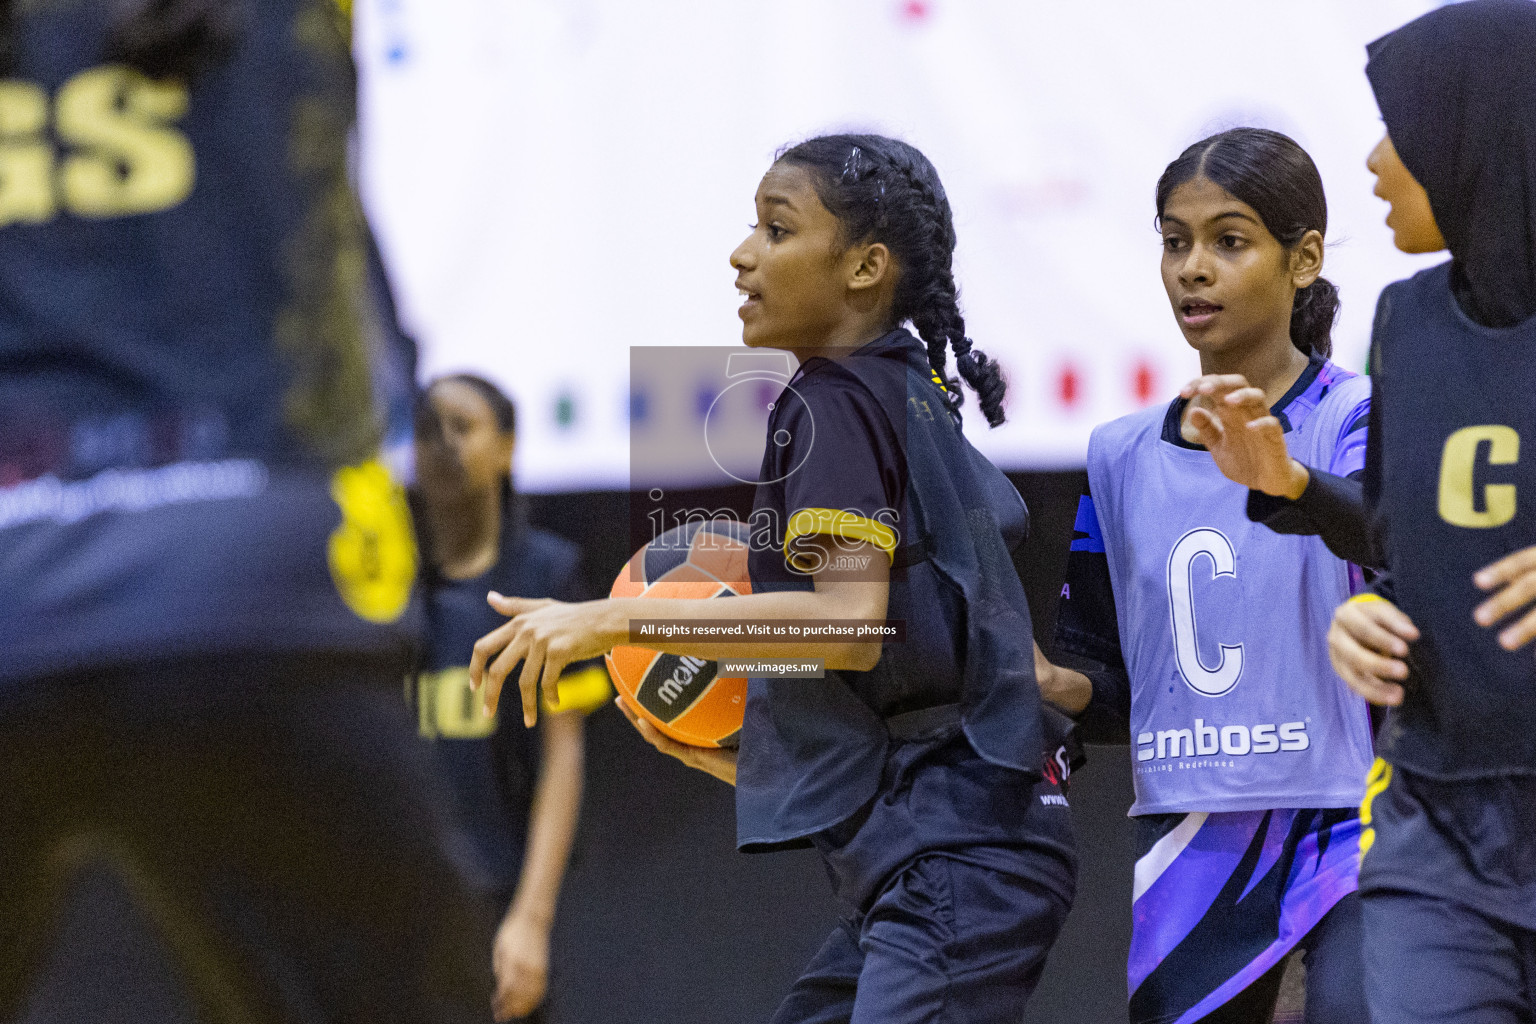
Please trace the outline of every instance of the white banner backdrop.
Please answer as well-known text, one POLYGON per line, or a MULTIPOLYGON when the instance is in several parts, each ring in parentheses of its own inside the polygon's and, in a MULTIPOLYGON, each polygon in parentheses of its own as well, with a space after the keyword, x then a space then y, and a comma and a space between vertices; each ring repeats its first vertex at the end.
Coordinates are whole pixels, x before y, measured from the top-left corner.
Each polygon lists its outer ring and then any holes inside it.
POLYGON ((398 288, 404 323, 421 341, 424 375, 470 368, 503 384, 519 403, 518 485, 536 491, 628 486, 629 412, 648 403, 628 382, 630 346, 739 344, 738 298, 727 256, 748 230, 755 186, 779 145, 830 130, 874 130, 908 139, 933 159, 950 194, 958 229, 957 273, 970 335, 1010 373, 1009 423, 989 431, 970 401, 966 432, 1005 469, 1080 466, 1092 425, 1170 396, 1199 366, 1177 329, 1161 285, 1152 196, 1157 175, 1185 146, 1216 130, 1247 123, 1292 134, 1318 162, 1331 203, 1326 273, 1343 291, 1335 358, 1354 368, 1363 362, 1376 296, 1383 285, 1427 263, 1395 252, 1363 160, 1383 131, 1363 72, 1365 43, 1435 5, 1429 0, 1211 0, 1103 0, 1073 4, 1012 0, 357 0, 357 48, 362 76, 361 172, 365 199, 398 288))

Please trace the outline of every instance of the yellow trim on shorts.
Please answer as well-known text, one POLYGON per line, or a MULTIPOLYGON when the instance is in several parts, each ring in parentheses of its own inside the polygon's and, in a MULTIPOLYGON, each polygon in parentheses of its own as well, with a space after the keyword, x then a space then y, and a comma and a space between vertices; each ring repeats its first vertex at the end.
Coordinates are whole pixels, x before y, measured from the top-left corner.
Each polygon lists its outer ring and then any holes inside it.
POLYGON ((790 517, 784 540, 784 555, 789 564, 797 569, 796 556, 790 549, 793 542, 802 537, 816 535, 830 536, 836 539, 853 542, 860 541, 868 542, 885 553, 893 564, 898 541, 896 532, 889 526, 847 510, 838 510, 823 508, 802 508, 790 517))
POLYGON ((574 712, 586 714, 607 703, 611 698, 613 691, 607 671, 598 665, 589 667, 562 675, 557 682, 559 705, 550 704, 547 693, 541 697, 541 710, 546 713, 555 714, 574 712))
POLYGON ((1390 786, 1392 775, 1392 766, 1381 758, 1377 757, 1374 762, 1367 776, 1365 793, 1360 809, 1360 819, 1362 828, 1359 844, 1360 854, 1362 858, 1374 844, 1375 831, 1372 825, 1372 801, 1390 786))
POLYGON ((1345 603, 1350 604, 1361 603, 1382 602, 1386 600, 1379 594, 1372 592, 1364 592, 1353 596, 1345 603))

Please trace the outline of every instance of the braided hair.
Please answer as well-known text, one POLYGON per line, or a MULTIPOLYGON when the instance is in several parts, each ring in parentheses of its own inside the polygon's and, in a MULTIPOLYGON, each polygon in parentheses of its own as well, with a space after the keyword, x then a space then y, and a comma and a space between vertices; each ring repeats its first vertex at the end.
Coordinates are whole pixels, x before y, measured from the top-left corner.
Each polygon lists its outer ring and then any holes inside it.
POLYGON ((919 150, 901 141, 878 135, 840 134, 817 137, 781 150, 775 161, 807 169, 820 202, 838 219, 846 244, 882 243, 890 249, 898 270, 892 313, 895 325, 910 321, 927 348, 929 362, 936 376, 944 382, 952 411, 964 402, 959 382, 947 375, 947 354, 952 348, 960 376, 977 394, 983 414, 994 428, 1004 422, 1002 403, 1008 387, 999 366, 974 346, 966 334, 951 265, 956 239, 951 209, 935 168, 919 150))

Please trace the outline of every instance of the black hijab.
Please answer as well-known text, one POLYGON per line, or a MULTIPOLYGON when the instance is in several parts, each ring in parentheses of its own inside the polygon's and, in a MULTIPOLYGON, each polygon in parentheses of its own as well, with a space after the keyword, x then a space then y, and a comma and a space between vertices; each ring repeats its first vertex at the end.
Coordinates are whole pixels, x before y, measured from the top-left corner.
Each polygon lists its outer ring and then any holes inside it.
POLYGON ((1467 0, 1428 13, 1369 45, 1367 72, 1390 137, 1405 166, 1427 192, 1433 214, 1453 257, 1452 286, 1462 310, 1475 321, 1490 327, 1510 327, 1536 315, 1536 3, 1531 0, 1467 0))

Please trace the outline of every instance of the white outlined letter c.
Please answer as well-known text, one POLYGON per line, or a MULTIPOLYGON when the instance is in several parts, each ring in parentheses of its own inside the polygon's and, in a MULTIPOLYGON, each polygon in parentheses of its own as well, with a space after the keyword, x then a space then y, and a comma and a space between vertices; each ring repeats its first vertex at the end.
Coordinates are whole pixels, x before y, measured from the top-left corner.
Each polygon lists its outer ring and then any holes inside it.
POLYGON ((1245 653, 1242 644, 1220 644, 1220 655, 1214 667, 1207 667, 1200 659, 1196 627, 1196 614, 1192 597, 1192 576, 1196 559, 1203 554, 1211 560, 1213 579, 1225 576, 1235 577, 1235 553, 1229 540, 1218 529, 1200 528, 1185 533, 1174 546, 1168 561, 1167 578, 1177 665, 1184 679, 1191 688, 1206 696, 1220 696, 1231 690, 1240 681, 1245 653))

